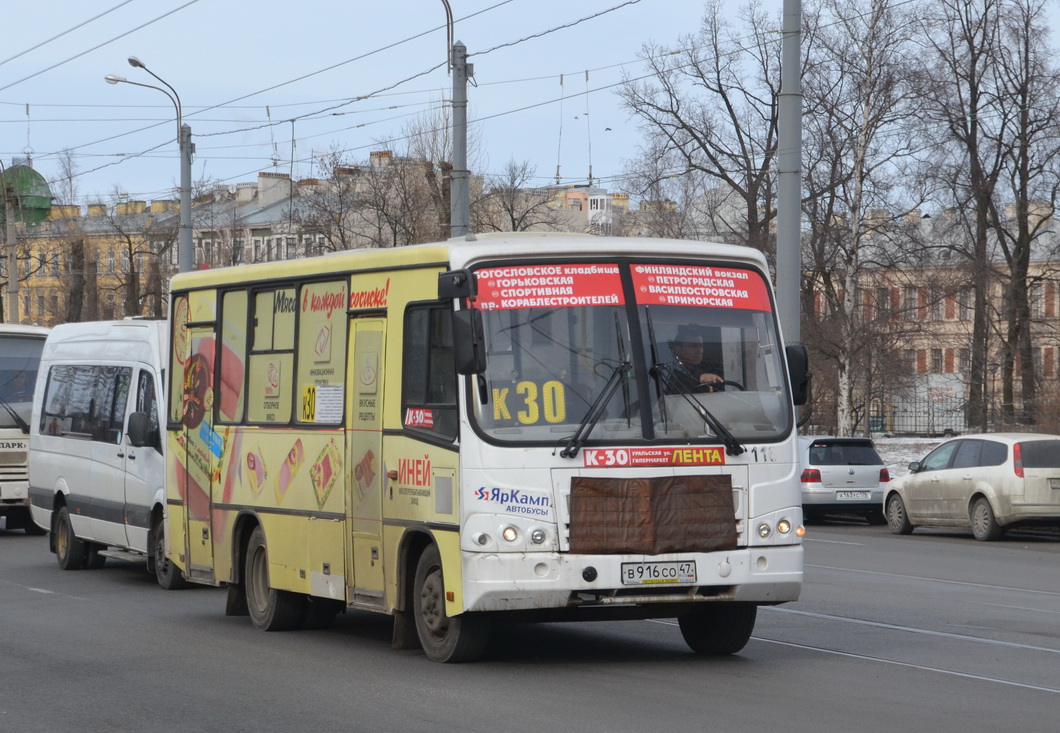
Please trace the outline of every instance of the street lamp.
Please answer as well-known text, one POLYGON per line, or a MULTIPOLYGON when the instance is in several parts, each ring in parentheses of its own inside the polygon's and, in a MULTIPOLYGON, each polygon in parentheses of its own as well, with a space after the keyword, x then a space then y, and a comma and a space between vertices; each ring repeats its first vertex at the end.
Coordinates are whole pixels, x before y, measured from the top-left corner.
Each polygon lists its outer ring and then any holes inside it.
POLYGON ((167 88, 128 80, 123 77, 111 74, 105 76, 105 81, 110 84, 124 83, 157 90, 166 95, 174 105, 176 113, 177 131, 177 138, 180 154, 180 202, 178 248, 178 272, 187 272, 194 268, 194 259, 192 239, 191 204, 191 165, 194 146, 191 140, 191 127, 182 121, 182 108, 179 96, 172 86, 149 69, 135 56, 127 58, 130 65, 144 70, 167 88))

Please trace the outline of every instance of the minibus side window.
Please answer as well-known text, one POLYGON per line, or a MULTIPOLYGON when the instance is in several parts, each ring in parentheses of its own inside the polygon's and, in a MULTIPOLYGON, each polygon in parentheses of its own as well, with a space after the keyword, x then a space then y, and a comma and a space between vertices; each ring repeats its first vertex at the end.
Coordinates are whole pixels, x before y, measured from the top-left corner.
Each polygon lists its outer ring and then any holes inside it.
POLYGON ((145 413, 148 417, 148 431, 149 445, 160 453, 162 453, 158 414, 158 406, 155 391, 155 385, 153 375, 146 370, 140 369, 136 394, 136 412, 145 413))

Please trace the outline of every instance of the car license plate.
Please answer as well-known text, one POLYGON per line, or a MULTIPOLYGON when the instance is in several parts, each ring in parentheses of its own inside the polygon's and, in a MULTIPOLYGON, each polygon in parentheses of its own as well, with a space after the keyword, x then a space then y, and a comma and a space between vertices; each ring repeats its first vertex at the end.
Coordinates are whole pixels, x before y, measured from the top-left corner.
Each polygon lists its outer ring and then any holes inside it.
POLYGON ((621 568, 622 583, 625 585, 672 584, 696 583, 696 566, 694 561, 673 561, 664 562, 622 563, 621 568))
POLYGON ((849 491, 838 491, 835 498, 840 501, 847 500, 868 500, 870 496, 869 492, 849 491))

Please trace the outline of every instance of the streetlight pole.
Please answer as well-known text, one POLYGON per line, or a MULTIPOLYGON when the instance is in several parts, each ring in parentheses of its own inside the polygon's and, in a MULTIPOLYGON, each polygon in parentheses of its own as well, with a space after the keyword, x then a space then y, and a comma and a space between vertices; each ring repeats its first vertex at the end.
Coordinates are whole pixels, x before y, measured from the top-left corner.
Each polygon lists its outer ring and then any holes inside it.
POLYGON ((106 75, 105 82, 112 84, 124 83, 157 90, 166 95, 174 105, 176 113, 177 131, 177 138, 180 156, 180 201, 178 247, 178 272, 188 272, 194 268, 194 253, 192 241, 191 202, 191 167, 194 148, 190 126, 182 121, 182 105, 178 94, 172 86, 145 66, 139 59, 133 56, 128 58, 129 64, 135 68, 143 69, 167 88, 131 81, 118 75, 106 75))

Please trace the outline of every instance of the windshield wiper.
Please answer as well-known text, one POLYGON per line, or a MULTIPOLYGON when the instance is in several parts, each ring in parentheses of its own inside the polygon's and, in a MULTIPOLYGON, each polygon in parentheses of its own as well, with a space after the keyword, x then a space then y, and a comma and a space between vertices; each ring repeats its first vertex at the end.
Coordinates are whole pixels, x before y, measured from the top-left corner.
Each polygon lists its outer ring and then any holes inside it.
MULTIPOLYGON (((737 456, 745 452, 745 448, 735 437, 695 396, 680 379, 673 378, 668 381, 695 411, 721 440, 726 449, 727 454, 737 456)), ((672 367, 668 367, 672 372, 672 367)))
POLYGON ((569 440, 559 455, 564 458, 571 458, 575 457, 593 429, 602 416, 604 409, 625 377, 633 367, 631 362, 625 361, 616 366, 611 376, 600 393, 590 407, 575 433, 569 440))
POLYGON ((0 398, 0 404, 13 420, 18 428, 25 434, 29 434, 30 430, 30 426, 7 401, 0 398))

